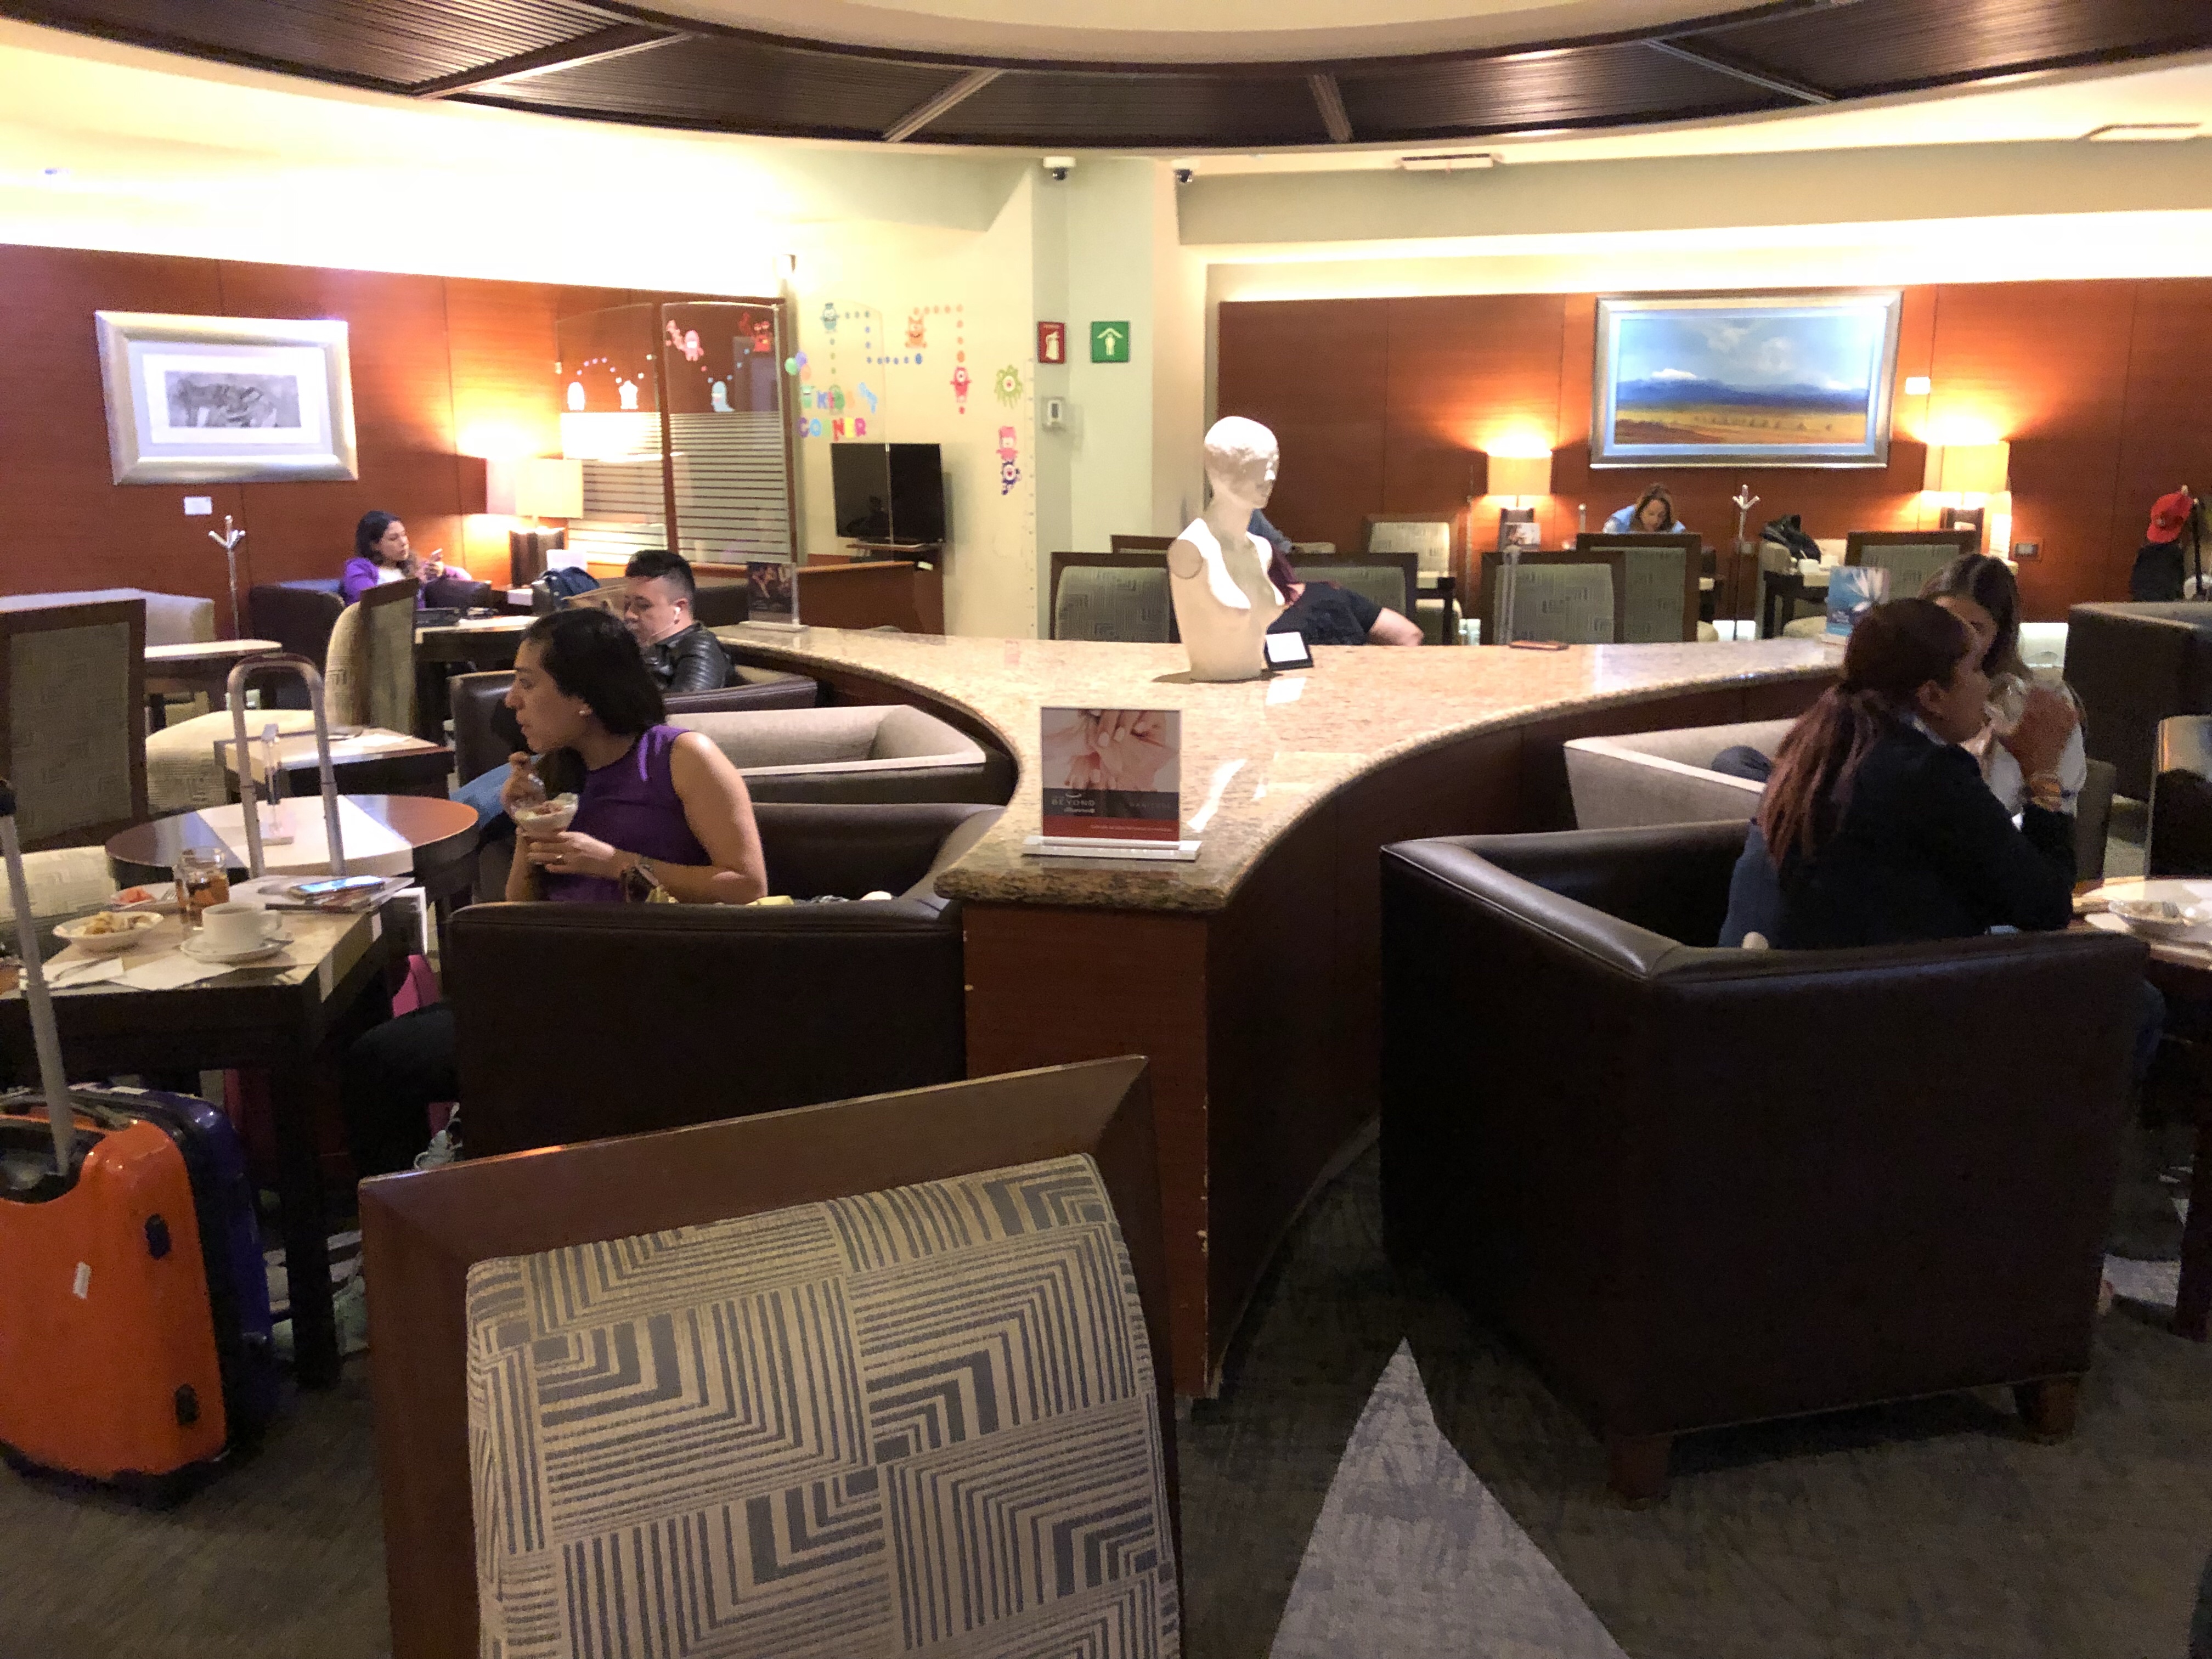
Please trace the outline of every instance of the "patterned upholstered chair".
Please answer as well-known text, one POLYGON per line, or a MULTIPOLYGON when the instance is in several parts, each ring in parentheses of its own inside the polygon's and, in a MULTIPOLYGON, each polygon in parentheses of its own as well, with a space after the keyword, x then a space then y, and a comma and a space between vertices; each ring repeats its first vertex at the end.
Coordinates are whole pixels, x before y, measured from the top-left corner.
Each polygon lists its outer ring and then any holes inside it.
MULTIPOLYGON (((1586 554, 1552 551, 1523 553, 1513 584, 1513 637, 1574 644, 1620 642, 1623 636, 1626 581, 1623 556, 1618 551, 1586 554)), ((1503 640, 1504 565, 1499 553, 1482 554, 1478 604, 1484 643, 1497 643, 1503 640)))
POLYGON ((0 775, 12 780, 19 797, 17 830, 27 850, 94 844, 148 816, 143 708, 145 607, 142 600, 131 599, 0 611, 0 775))
POLYGON ((1017 1074, 380 1178, 361 1190, 394 1656, 484 1653, 515 1658, 623 1652, 828 1656, 1082 1653, 1104 1659, 1170 1659, 1181 1652, 1173 1440, 1165 1431, 1165 1285, 1152 1121, 1142 1060, 1131 1058, 1017 1074))
POLYGON ((1054 553, 1050 605, 1051 638, 1170 643, 1176 636, 1164 551, 1144 550, 1109 554, 1054 553))
POLYGON ((1889 597, 1900 598, 1917 596, 1927 581, 1956 557, 1978 550, 1980 531, 1967 529, 1896 532, 1851 532, 1847 539, 1844 563, 1882 568, 1890 572, 1889 597))
POLYGON ((1677 534, 1583 534, 1577 537, 1577 552, 1620 552, 1625 581, 1622 641, 1629 643, 1698 641, 1702 541, 1694 532, 1677 534))

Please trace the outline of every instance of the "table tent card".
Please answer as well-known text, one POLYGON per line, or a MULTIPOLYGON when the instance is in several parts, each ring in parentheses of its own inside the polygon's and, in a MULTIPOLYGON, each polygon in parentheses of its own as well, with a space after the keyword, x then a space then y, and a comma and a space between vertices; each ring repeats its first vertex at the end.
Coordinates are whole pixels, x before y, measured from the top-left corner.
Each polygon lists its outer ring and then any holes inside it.
POLYGON ((1181 714, 1177 710, 1046 707, 1041 710, 1042 836, 1027 838, 1027 851, 1047 854, 1184 860, 1194 858, 1198 843, 1180 839, 1181 714))
POLYGON ((797 587, 793 562, 787 559, 747 560, 747 623, 787 628, 799 625, 797 587))
POLYGON ((1829 573, 1825 637, 1838 642, 1847 639, 1859 617, 1887 597, 1889 571, 1877 567, 1845 565, 1833 568, 1829 573))

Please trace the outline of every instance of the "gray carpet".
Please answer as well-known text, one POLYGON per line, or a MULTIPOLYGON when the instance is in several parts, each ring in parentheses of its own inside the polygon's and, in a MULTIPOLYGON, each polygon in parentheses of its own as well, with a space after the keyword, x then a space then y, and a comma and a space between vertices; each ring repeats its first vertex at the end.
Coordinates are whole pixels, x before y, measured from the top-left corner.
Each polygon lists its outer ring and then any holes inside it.
MULTIPOLYGON (((2052 1448, 2022 1442, 2003 1401, 1974 1395, 1686 1440, 1668 1502, 1630 1513, 1606 1496, 1601 1449, 1517 1357, 1426 1285, 1399 1281, 1382 1258, 1376 1162, 1370 1154, 1327 1193, 1293 1232, 1232 1357, 1231 1390, 1180 1425, 1187 1644, 1192 1659, 1496 1656, 1502 1659, 1765 1659, 2179 1656, 2212 1533, 2212 1351, 2172 1338, 2146 1309, 2124 1304, 2104 1322, 2075 1437, 2052 1448)), ((365 1361, 353 1360, 338 1390, 292 1401, 263 1453, 168 1515, 147 1516, 102 1495, 0 1475, 0 1654, 71 1659, 378 1656, 388 1647, 365 1361)), ((2147 1268, 2133 1290, 2156 1296, 2160 1275, 2147 1268)))

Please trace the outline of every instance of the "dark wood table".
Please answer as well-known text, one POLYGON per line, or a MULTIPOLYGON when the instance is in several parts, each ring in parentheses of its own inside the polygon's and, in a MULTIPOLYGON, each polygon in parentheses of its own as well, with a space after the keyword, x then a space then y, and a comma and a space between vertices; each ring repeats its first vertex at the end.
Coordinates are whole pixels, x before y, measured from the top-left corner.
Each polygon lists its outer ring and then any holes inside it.
POLYGON ((1798 573, 1761 568, 1762 600, 1760 619, 1760 638, 1775 638, 1779 632, 1774 619, 1778 601, 1789 601, 1793 615, 1797 604, 1808 605, 1825 615, 1826 592, 1825 586, 1813 586, 1798 573))
MULTIPOLYGON (((441 934, 458 901, 472 889, 479 838, 475 809, 441 796, 363 794, 343 798, 408 842, 412 850, 413 878, 437 912, 441 934)), ((189 812, 135 826, 109 839, 106 848, 119 885, 168 881, 178 853, 186 847, 222 848, 227 843, 198 812, 189 812)), ((228 849, 234 880, 246 874, 243 845, 228 849)), ((294 810, 317 814, 321 809, 313 791, 295 801, 294 810)))
POLYGON ((522 635, 535 618, 520 614, 416 629, 416 735, 429 740, 442 740, 444 724, 450 714, 446 683, 449 672, 458 665, 478 671, 512 667, 522 635))
POLYGON ((146 647, 144 651, 145 685, 151 730, 161 730, 166 718, 163 695, 207 695, 214 704, 221 704, 231 670, 240 659, 282 652, 284 647, 278 641, 259 639, 236 639, 146 647))
MULTIPOLYGON (((290 1291, 296 1373, 303 1387, 327 1387, 338 1380, 340 1360, 332 1310, 327 1249, 328 1223, 315 1127, 316 1077, 334 1066, 338 1051, 372 1020, 382 1005, 368 994, 380 986, 393 940, 373 914, 327 916, 294 912, 285 918, 295 939, 283 966, 238 968, 211 979, 163 991, 107 984, 58 991, 54 997, 61 1046, 71 1076, 240 1068, 266 1075, 277 1148, 277 1186, 290 1291)), ((20 1077, 37 1074, 27 1010, 18 988, 0 998, 0 1047, 20 1077)), ((82 953, 71 950, 54 958, 56 966, 82 953)))
MULTIPOLYGON (((398 741, 350 753, 356 738, 333 739, 333 779, 339 793, 352 796, 372 794, 423 796, 441 799, 448 796, 453 751, 446 745, 408 734, 382 733, 398 741)), ((279 738, 278 758, 286 799, 313 799, 320 788, 314 733, 308 732, 279 738)), ((239 799, 235 766, 229 751, 235 739, 227 738, 216 740, 216 753, 224 769, 228 800, 239 799)), ((255 719, 248 714, 249 732, 255 719)))

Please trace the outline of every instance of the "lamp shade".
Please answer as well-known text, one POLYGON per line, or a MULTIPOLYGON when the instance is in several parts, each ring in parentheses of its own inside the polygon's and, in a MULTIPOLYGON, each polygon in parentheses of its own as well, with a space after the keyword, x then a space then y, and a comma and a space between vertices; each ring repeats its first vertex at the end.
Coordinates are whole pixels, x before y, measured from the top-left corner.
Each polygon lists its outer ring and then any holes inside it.
POLYGON ((554 458, 530 458, 516 464, 514 516, 539 519, 574 519, 583 516, 583 465, 580 460, 554 458))
POLYGON ((1520 498, 1548 496, 1551 493, 1552 457, 1548 453, 1537 456, 1492 454, 1488 459, 1488 491, 1491 495, 1520 498))
POLYGON ((1940 451, 1932 470, 1935 481, 1929 487, 1942 494, 1992 495, 2008 489, 2009 444, 2002 441, 1994 443, 1945 447, 1940 451))

